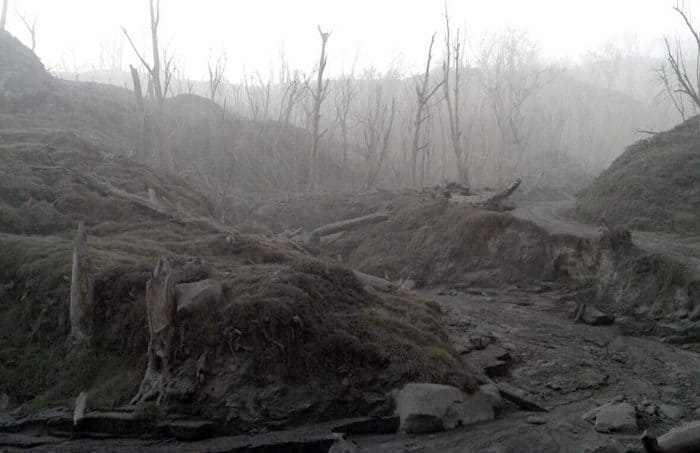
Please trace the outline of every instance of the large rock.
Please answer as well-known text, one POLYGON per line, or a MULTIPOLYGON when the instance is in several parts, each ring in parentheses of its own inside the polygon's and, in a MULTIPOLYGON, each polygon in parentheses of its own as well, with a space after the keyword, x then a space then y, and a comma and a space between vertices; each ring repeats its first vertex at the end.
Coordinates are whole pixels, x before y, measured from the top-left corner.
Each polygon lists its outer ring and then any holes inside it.
POLYGON ((175 292, 177 303, 177 313, 192 313, 200 310, 208 305, 216 304, 222 300, 223 296, 223 287, 220 281, 210 279, 189 283, 183 283, 175 285, 175 292))
POLYGON ((460 390, 454 387, 445 385, 425 383, 408 383, 396 395, 396 410, 400 418, 400 430, 407 433, 426 433, 452 429, 456 427, 493 419, 495 416, 491 397, 480 392, 468 396, 460 390))
POLYGON ((585 420, 595 421, 595 430, 602 433, 609 433, 618 432, 627 433, 636 432, 638 429, 635 407, 629 403, 625 402, 622 403, 606 404, 595 409, 584 415, 585 420))
POLYGON ((700 420, 684 424, 671 430, 657 439, 657 443, 660 450, 665 453, 677 453, 696 452, 700 451, 700 420))

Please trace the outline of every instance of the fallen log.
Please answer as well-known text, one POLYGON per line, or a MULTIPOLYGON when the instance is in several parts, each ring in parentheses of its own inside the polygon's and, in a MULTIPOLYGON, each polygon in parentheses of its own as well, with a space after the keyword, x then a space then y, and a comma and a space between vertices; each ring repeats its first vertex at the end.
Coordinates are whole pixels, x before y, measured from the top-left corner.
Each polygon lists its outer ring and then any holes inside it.
POLYGON ((371 287, 387 292, 396 290, 397 286, 393 283, 387 280, 368 274, 366 274, 356 270, 352 270, 357 279, 364 284, 371 287))
POLYGON ((321 237, 358 228, 364 226, 384 221, 389 218, 389 211, 382 211, 379 212, 347 220, 336 222, 319 227, 302 235, 304 244, 308 246, 319 246, 321 237))
POLYGON ((518 178, 506 189, 496 194, 489 198, 480 205, 483 207, 489 209, 502 210, 500 204, 514 193, 518 189, 522 182, 520 178, 518 178))

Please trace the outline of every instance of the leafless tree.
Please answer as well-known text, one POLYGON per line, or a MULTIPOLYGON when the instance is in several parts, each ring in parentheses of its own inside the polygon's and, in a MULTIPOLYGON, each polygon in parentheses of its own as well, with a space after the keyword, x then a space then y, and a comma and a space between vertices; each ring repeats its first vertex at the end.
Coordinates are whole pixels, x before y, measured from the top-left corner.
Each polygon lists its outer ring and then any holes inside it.
POLYGON ((673 9, 680 15, 693 38, 695 45, 695 55, 694 68, 689 70, 684 50, 679 40, 675 40, 672 44, 668 38, 665 38, 666 60, 670 67, 675 80, 672 84, 668 79, 668 75, 665 68, 661 71, 656 71, 658 76, 665 87, 666 91, 679 112, 685 117, 684 107, 682 103, 682 98, 684 95, 691 99, 694 109, 700 106, 700 35, 691 22, 685 9, 683 3, 677 3, 673 9))
POLYGON ((327 61, 326 50, 327 42, 330 36, 330 32, 323 32, 319 25, 318 29, 321 40, 321 51, 317 73, 317 81, 312 100, 313 104, 311 120, 311 147, 309 161, 309 166, 307 192, 314 193, 316 189, 316 183, 318 168, 317 156, 320 140, 323 133, 319 133, 319 125, 321 114, 322 103, 326 97, 328 89, 328 81, 324 81, 323 76, 327 61))
POLYGON ((416 187, 418 182, 417 166, 419 153, 428 148, 429 144, 428 142, 421 143, 422 133, 424 124, 430 117, 426 110, 426 108, 431 99, 443 84, 444 80, 439 82, 432 87, 429 87, 430 81, 430 73, 432 58, 432 51, 435 39, 435 34, 433 34, 430 42, 425 69, 421 82, 416 83, 415 89, 416 95, 416 106, 415 115, 413 123, 413 140, 411 150, 411 180, 413 187, 416 187))
POLYGON ((382 101, 383 93, 380 85, 376 90, 374 97, 369 100, 369 106, 366 116, 359 118, 359 122, 363 125, 363 142, 365 151, 364 155, 366 164, 366 176, 364 184, 364 189, 370 189, 375 186, 383 164, 387 156, 396 107, 396 103, 395 98, 392 98, 390 107, 382 101))
MULTIPOLYGON (((347 176, 348 139, 349 128, 348 119, 351 109, 353 101, 359 90, 353 84, 353 74, 343 77, 342 81, 338 84, 335 94, 335 102, 336 120, 340 129, 341 135, 341 141, 343 158, 343 168, 347 176)), ((347 187, 347 178, 345 184, 347 187)))
POLYGON ((456 161, 459 180, 464 186, 469 187, 469 172, 466 164, 467 159, 462 144, 462 138, 463 134, 459 109, 461 102, 460 94, 461 76, 460 70, 462 65, 462 44, 460 40, 460 30, 457 28, 456 35, 453 40, 447 7, 445 3, 445 25, 446 29, 445 44, 445 60, 443 64, 443 80, 444 98, 448 113, 448 117, 450 138, 456 161), (451 78, 453 82, 452 89, 450 84, 451 78))
POLYGON ((498 184, 503 182, 503 167, 508 147, 512 144, 516 153, 513 172, 517 172, 527 141, 527 133, 524 129, 525 107, 528 100, 549 81, 547 74, 551 72, 549 68, 544 68, 540 66, 537 46, 523 33, 513 30, 509 30, 502 34, 494 37, 483 44, 479 57, 481 68, 481 78, 485 93, 493 112, 501 138, 501 146, 498 161, 498 184))
POLYGON ((155 98, 161 108, 164 97, 164 93, 161 82, 161 62, 158 33, 158 29, 160 20, 160 0, 149 0, 150 21, 151 31, 151 41, 153 57, 152 64, 149 64, 139 51, 127 31, 123 26, 122 29, 134 52, 148 72, 150 80, 149 85, 152 89, 155 98))
POLYGON ((216 101, 216 95, 220 85, 223 80, 226 68, 227 62, 227 57, 225 53, 218 57, 214 63, 212 63, 211 56, 208 63, 209 83, 209 87, 210 97, 212 101, 216 101))
POLYGON ((37 19, 35 15, 31 20, 25 15, 16 10, 18 16, 22 22, 29 33, 31 38, 31 49, 34 53, 36 49, 36 29, 37 19))

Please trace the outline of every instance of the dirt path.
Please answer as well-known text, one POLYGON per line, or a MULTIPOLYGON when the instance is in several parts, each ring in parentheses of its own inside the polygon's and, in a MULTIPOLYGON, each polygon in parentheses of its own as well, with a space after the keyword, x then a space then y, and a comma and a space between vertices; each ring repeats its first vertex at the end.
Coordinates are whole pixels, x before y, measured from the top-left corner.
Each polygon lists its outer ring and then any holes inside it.
POLYGON ((450 334, 458 350, 473 367, 488 367, 496 380, 509 383, 527 391, 551 411, 542 415, 524 412, 512 406, 506 408, 495 421, 431 436, 370 436, 354 439, 360 446, 361 451, 384 452, 404 451, 419 452, 527 452, 592 451, 597 447, 617 443, 640 447, 638 435, 612 436, 598 433, 581 417, 587 410, 609 401, 622 399, 638 406, 640 430, 646 428, 653 432, 662 432, 676 422, 646 413, 662 403, 679 407, 689 415, 700 407, 700 355, 653 339, 620 336, 615 327, 594 327, 573 323, 569 318, 571 303, 561 290, 553 289, 539 294, 530 290, 512 288, 508 290, 484 289, 482 296, 475 293, 440 296, 438 290, 427 291, 423 295, 437 301, 445 309, 450 334), (538 420, 527 420, 535 414, 538 420))
MULTIPOLYGON (((514 216, 531 221, 551 232, 557 234, 568 234, 583 237, 596 237, 600 234, 598 226, 581 223, 566 217, 564 213, 573 207, 573 200, 565 201, 524 203, 511 212, 514 216)), ((695 237, 682 237, 666 233, 654 232, 632 231, 633 242, 642 249, 652 253, 656 253, 668 256, 686 264, 696 277, 700 278, 700 235, 695 237)))

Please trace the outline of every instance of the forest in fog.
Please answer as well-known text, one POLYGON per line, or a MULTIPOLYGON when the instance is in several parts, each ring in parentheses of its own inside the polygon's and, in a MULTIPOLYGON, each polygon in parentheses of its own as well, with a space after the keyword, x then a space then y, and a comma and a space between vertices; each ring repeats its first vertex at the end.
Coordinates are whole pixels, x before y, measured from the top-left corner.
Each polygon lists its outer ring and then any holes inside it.
MULTIPOLYGON (((205 169, 219 182, 254 174, 270 192, 306 191, 310 183, 301 174, 308 153, 332 156, 333 164, 342 166, 342 183, 334 177, 334 188, 383 188, 422 187, 451 180, 475 187, 497 187, 517 177, 528 181, 527 187, 546 187, 572 194, 610 163, 629 144, 651 132, 662 130, 695 113, 694 102, 674 102, 668 95, 670 69, 664 57, 633 35, 608 39, 596 48, 566 59, 542 56, 541 47, 526 31, 512 28, 475 35, 464 24, 466 18, 451 16, 447 3, 434 8, 442 8, 442 27, 424 38, 422 67, 409 70, 397 61, 381 72, 368 61, 358 65, 359 50, 353 55, 335 49, 332 29, 315 29, 318 55, 314 66, 295 66, 281 50, 269 55, 270 65, 264 69, 246 68, 224 49, 218 52, 208 49, 207 80, 196 79, 182 69, 186 66, 166 38, 158 37, 160 21, 168 22, 168 3, 150 8, 154 15, 152 38, 161 40, 134 42, 129 34, 145 38, 144 30, 123 30, 120 36, 99 43, 99 54, 81 67, 65 53, 51 71, 68 80, 101 82, 134 89, 130 66, 138 73, 144 96, 170 98, 193 93, 219 103, 227 114, 261 123, 254 157, 240 159, 236 174, 229 174, 238 148, 225 149, 213 131, 199 157, 188 151, 188 163, 172 161, 183 170, 205 169), (325 70, 326 60, 343 60, 342 73, 330 74, 325 70), (295 137, 292 143, 281 143, 282 135, 295 137), (287 134, 287 130, 310 133, 287 134)), ((42 18, 20 15, 14 27, 22 39, 40 50, 42 18)), ((318 173, 333 172, 320 160, 318 173)))

